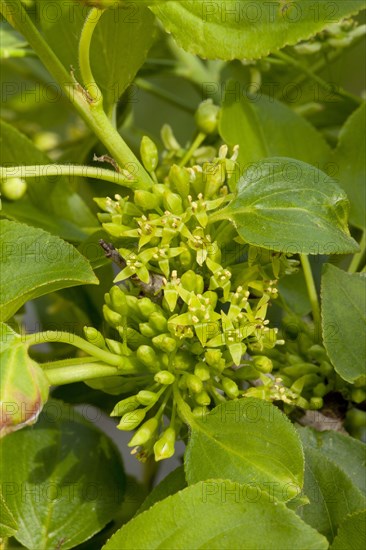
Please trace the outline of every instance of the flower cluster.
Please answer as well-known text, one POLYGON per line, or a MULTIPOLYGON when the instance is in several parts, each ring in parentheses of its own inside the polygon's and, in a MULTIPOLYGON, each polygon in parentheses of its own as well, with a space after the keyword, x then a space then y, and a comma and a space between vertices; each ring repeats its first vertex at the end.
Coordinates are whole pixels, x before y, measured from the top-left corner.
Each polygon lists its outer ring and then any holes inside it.
MULTIPOLYGON (((112 415, 121 417, 118 429, 137 430, 129 443, 142 461, 152 453, 158 461, 174 454, 174 442, 179 435, 184 437, 186 416, 178 404, 183 402, 192 417, 205 415, 214 406, 225 400, 265 390, 264 399, 285 398, 270 373, 274 365, 266 355, 278 344, 283 344, 267 317, 268 309, 278 295, 277 282, 280 277, 296 270, 297 262, 289 256, 249 245, 239 237, 234 226, 229 221, 210 223, 210 214, 223 206, 231 199, 230 180, 238 151, 236 146, 228 159, 228 146, 181 149, 171 131, 164 127, 164 141, 170 144, 159 167, 156 145, 148 138, 143 138, 140 157, 155 182, 149 190, 135 190, 133 196, 95 199, 102 211, 99 217, 104 229, 115 243, 121 269, 115 280, 116 284, 105 297, 104 316, 112 332, 113 339, 93 334, 86 328, 86 335, 101 347, 121 356, 119 391, 113 393, 128 394, 114 408, 112 415)), ((204 126, 204 116, 209 117, 206 127, 214 132, 216 109, 206 102, 200 110, 199 125, 204 126)))

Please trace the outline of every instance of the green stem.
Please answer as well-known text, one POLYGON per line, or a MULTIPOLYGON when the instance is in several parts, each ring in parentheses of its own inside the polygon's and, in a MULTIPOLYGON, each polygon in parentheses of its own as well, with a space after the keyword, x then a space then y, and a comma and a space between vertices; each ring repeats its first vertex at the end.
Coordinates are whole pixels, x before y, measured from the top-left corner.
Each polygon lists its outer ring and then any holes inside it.
POLYGON ((59 84, 62 90, 89 127, 105 146, 119 165, 134 174, 137 180, 143 179, 143 185, 153 185, 150 177, 118 132, 113 126, 99 103, 94 103, 80 84, 76 82, 72 74, 67 71, 35 26, 19 0, 2 0, 0 4, 0 12, 11 25, 22 34, 46 68, 59 84))
POLYGON ((318 83, 323 89, 330 93, 349 100, 358 104, 362 104, 362 99, 342 89, 343 88, 336 89, 330 84, 324 80, 316 74, 309 68, 291 56, 286 54, 282 51, 280 51, 275 54, 278 58, 291 65, 302 72, 314 81, 318 83))
POLYGON ((301 253, 300 257, 305 279, 309 297, 311 305, 314 325, 315 340, 318 341, 320 340, 320 329, 321 325, 320 312, 318 297, 313 276, 308 256, 301 253))
POLYGON ((364 231, 360 242, 360 251, 355 254, 354 255, 348 269, 349 274, 350 273, 354 273, 358 271, 359 266, 363 259, 366 251, 366 231, 364 231))
POLYGON ((131 175, 125 176, 120 173, 110 170, 97 167, 93 167, 82 165, 65 165, 51 164, 49 165, 40 165, 5 167, 0 167, 0 179, 13 178, 19 177, 27 179, 32 178, 52 176, 85 177, 111 182, 121 186, 133 189, 147 189, 150 187, 139 184, 136 180, 128 179, 131 175))
POLYGON ((76 364, 71 367, 61 367, 53 369, 48 369, 44 371, 51 385, 60 385, 73 383, 88 380, 118 375, 120 372, 118 368, 109 365, 92 363, 86 363, 82 364, 76 364))
POLYGON ((124 365, 125 359, 128 363, 128 358, 119 356, 107 351, 101 349, 88 342, 82 338, 74 334, 60 331, 46 331, 27 335, 25 338, 25 343, 29 346, 38 345, 44 343, 48 343, 52 342, 57 343, 66 343, 78 348, 98 359, 114 366, 120 366, 124 365))
POLYGON ((96 362, 99 360, 92 356, 84 356, 82 357, 78 357, 74 358, 51 361, 39 363, 43 370, 54 369, 73 366, 81 364, 96 362))
POLYGON ((79 66, 83 82, 86 90, 95 103, 102 104, 103 100, 102 93, 97 84, 92 73, 90 62, 90 50, 91 40, 96 26, 105 10, 103 10, 96 8, 92 8, 89 12, 86 18, 81 34, 79 44, 79 66))
POLYGON ((193 154, 199 146, 200 146, 207 136, 204 132, 199 132, 188 150, 185 154, 181 161, 179 162, 179 166, 181 167, 185 166, 188 161, 189 161, 193 154))

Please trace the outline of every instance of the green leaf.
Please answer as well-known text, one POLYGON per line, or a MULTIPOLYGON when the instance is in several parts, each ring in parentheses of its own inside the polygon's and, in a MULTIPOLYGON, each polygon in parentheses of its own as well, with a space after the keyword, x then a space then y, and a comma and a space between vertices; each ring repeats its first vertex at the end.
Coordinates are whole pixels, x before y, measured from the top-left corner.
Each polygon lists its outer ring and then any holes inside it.
POLYGON ((263 95, 251 98, 246 95, 231 93, 238 87, 235 81, 229 81, 226 85, 226 92, 222 106, 219 127, 221 136, 226 144, 233 146, 239 144, 238 171, 242 175, 250 163, 272 156, 281 156, 297 159, 313 165, 324 170, 331 156, 331 150, 320 133, 307 121, 287 106, 273 98, 263 95))
POLYGON ((366 324, 366 274, 349 274, 327 263, 324 267, 321 285, 322 309, 322 326, 324 345, 337 373, 345 380, 352 383, 365 373, 366 355, 366 340, 361 335, 365 334, 366 324))
POLYGON ((107 437, 88 422, 72 408, 58 401, 53 400, 47 403, 36 425, 32 428, 27 428, 3 439, 1 444, 2 464, 0 475, 4 490, 4 497, 8 506, 18 523, 17 540, 30 549, 54 549, 59 546, 64 550, 71 548, 87 539, 100 530, 114 517, 123 497, 125 477, 118 453, 107 437))
POLYGON ((1 407, 0 430, 0 437, 31 424, 35 423, 48 397, 49 389, 49 383, 47 377, 37 363, 29 358, 27 346, 22 342, 22 337, 11 329, 8 325, 0 323, 0 356, 1 360, 0 381, 0 403, 1 407))
POLYGON ((355 486, 366 495, 366 477, 365 473, 366 453, 366 445, 350 436, 332 430, 320 432, 307 427, 300 427, 298 431, 304 446, 314 448, 331 460, 344 471, 351 480, 355 486))
POLYGON ((98 284, 98 280, 95 276, 88 262, 74 247, 57 237, 49 234, 42 230, 7 220, 0 220, 0 237, 2 268, 2 281, 0 293, 0 320, 8 320, 26 301, 59 289, 82 284, 98 284))
MULTIPOLYGON (((32 225, 40 226, 66 239, 79 241, 86 237, 83 228, 97 227, 97 220, 66 178, 62 176, 27 178, 27 195, 19 201, 12 202, 4 201, 2 215, 22 221, 27 221, 32 225)), ((46 155, 37 149, 29 139, 12 126, 0 120, 0 162, 2 166, 48 165, 52 163, 46 155)))
POLYGON ((240 236, 248 243, 281 252, 311 254, 340 254, 358 251, 358 244, 350 237, 347 225, 349 203, 345 194, 331 178, 316 168, 298 160, 281 157, 272 157, 253 164, 245 173, 238 183, 237 195, 231 203, 219 212, 212 215, 211 220, 230 219, 234 224, 240 236))
POLYGON ((329 10, 329 5, 325 2, 312 3, 308 1, 265 3, 261 1, 244 0, 212 2, 205 0, 186 1, 163 2, 151 8, 160 19, 167 31, 172 33, 180 46, 191 53, 210 59, 257 59, 286 46, 294 44, 315 34, 331 23, 357 12, 365 7, 365 1, 349 1, 335 0, 332 4, 332 14, 329 10))
POLYGON ((350 478, 333 462, 322 453, 310 447, 305 447, 305 472, 304 493, 309 499, 309 504, 299 508, 298 513, 303 520, 328 538, 331 543, 339 526, 347 514, 364 508, 366 504, 366 498, 357 488, 352 482, 350 478))
POLYGON ((172 495, 185 488, 187 485, 183 466, 179 466, 165 477, 150 493, 140 507, 137 512, 139 514, 147 510, 152 506, 158 502, 172 495))
POLYGON ((349 515, 340 526, 337 535, 334 540, 330 550, 364 550, 366 543, 366 510, 365 510, 349 515))
POLYGON ((279 294, 293 313, 302 316, 307 315, 311 310, 311 305, 303 271, 299 269, 299 271, 288 276, 281 278, 278 283, 279 294))
MULTIPOLYGON (((138 70, 142 66, 153 43, 156 31, 154 22, 155 18, 148 8, 140 2, 126 2, 125 5, 104 13, 93 34, 91 49, 91 65, 94 77, 103 94, 107 106, 114 105, 133 80, 138 70)), ((61 3, 58 12, 58 16, 52 19, 48 14, 54 10, 54 2, 50 0, 37 0, 40 22, 43 33, 49 45, 57 55, 67 69, 72 65, 77 71, 78 63, 78 42, 87 12, 82 3, 66 2, 61 3)))
POLYGON ((362 229, 366 229, 366 160, 364 152, 366 149, 366 135, 365 131, 366 109, 366 105, 364 102, 348 119, 340 132, 338 145, 334 153, 335 161, 339 168, 339 177, 340 185, 344 188, 351 203, 350 216, 350 222, 354 225, 362 229))
POLYGON ((265 547, 272 550, 291 550, 301 548, 322 550, 327 548, 326 540, 298 518, 294 512, 287 509, 284 504, 276 501, 258 489, 222 479, 216 479, 197 483, 159 502, 149 509, 136 517, 115 534, 104 546, 102 550, 171 549, 183 550, 188 548, 225 549, 244 549, 262 548, 265 540, 265 547))
POLYGON ((17 530, 17 524, 11 512, 7 506, 3 497, 0 493, 0 539, 12 536, 17 530))
POLYGON ((223 476, 228 479, 241 483, 253 484, 262 490, 267 491, 281 501, 290 500, 299 493, 303 482, 303 454, 299 437, 290 421, 279 409, 268 402, 253 398, 246 398, 237 401, 222 403, 200 421, 196 421, 191 427, 191 436, 185 455, 185 465, 186 477, 189 485, 201 480, 223 476))

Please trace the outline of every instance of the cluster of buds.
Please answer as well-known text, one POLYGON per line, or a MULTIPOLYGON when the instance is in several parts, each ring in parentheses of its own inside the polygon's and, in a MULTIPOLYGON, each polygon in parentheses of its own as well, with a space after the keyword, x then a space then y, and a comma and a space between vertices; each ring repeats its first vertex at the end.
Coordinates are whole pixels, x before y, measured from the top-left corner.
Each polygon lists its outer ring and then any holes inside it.
MULTIPOLYGON (((115 278, 115 284, 105 298, 104 317, 113 332, 113 340, 99 335, 99 345, 121 356, 120 379, 117 386, 126 397, 117 403, 111 415, 121 417, 118 428, 122 430, 137 430, 129 443, 141 461, 153 453, 157 461, 173 455, 176 438, 186 436, 186 414, 182 414, 179 404, 183 402, 192 417, 203 416, 219 403, 247 395, 257 395, 269 400, 295 400, 295 392, 285 389, 271 373, 274 364, 267 355, 275 346, 284 344, 267 318, 268 308, 278 295, 277 283, 280 276, 296 271, 298 262, 286 255, 252 246, 242 240, 230 221, 210 223, 210 215, 231 199, 230 180, 238 152, 237 146, 228 159, 228 146, 209 147, 210 163, 203 152, 191 151, 189 166, 172 162, 174 158, 186 157, 187 153, 176 141, 171 131, 164 127, 164 142, 169 142, 160 171, 156 145, 147 137, 141 143, 141 159, 155 182, 148 190, 135 190, 133 196, 95 199, 102 211, 99 217, 104 229, 113 239, 121 270, 115 278)), ((209 117, 205 131, 212 130, 218 111, 209 103, 200 106, 196 119, 203 129, 203 117, 209 117)))

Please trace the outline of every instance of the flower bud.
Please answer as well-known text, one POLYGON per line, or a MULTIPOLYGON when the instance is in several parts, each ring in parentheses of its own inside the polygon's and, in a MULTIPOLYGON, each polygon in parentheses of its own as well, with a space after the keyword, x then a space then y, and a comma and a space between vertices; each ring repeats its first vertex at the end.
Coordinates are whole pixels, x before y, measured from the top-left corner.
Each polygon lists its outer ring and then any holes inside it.
POLYGON ((139 300, 138 299, 137 306, 139 311, 143 317, 147 320, 149 320, 150 316, 151 315, 155 312, 160 310, 156 304, 149 299, 151 298, 144 297, 139 300))
POLYGON ((134 194, 134 200, 136 205, 139 206, 145 210, 157 210, 160 206, 158 197, 152 193, 148 191, 140 190, 136 190, 134 194))
POLYGON ((125 413, 122 417, 121 421, 117 426, 118 429, 125 431, 129 431, 135 429, 142 422, 145 417, 146 413, 145 409, 137 409, 130 412, 125 413))
POLYGON ((209 380, 211 376, 210 371, 208 367, 205 363, 201 362, 200 362, 195 366, 194 373, 200 380, 205 381, 209 380))
POLYGON ((109 292, 110 302, 110 306, 113 310, 121 315, 126 316, 127 314, 127 303, 125 294, 118 285, 114 285, 109 292))
POLYGON ((146 406, 154 404, 158 399, 158 395, 154 392, 146 390, 140 390, 136 396, 137 399, 140 404, 146 406))
POLYGON ((184 288, 189 291, 194 292, 197 294, 202 294, 204 287, 204 283, 202 275, 198 275, 193 271, 188 269, 181 277, 181 283, 184 288))
POLYGON ((198 393, 202 391, 203 387, 202 380, 197 376, 193 374, 187 374, 185 380, 185 382, 188 388, 194 393, 198 393))
POLYGON ((314 410, 318 410, 322 408, 323 406, 323 401, 322 397, 311 397, 310 400, 310 409, 314 410))
POLYGON ((152 338, 152 341, 155 347, 166 353, 171 353, 175 351, 177 346, 176 340, 173 338, 167 333, 162 333, 164 334, 159 334, 159 335, 152 338))
POLYGON ((238 385, 231 379, 223 376, 222 381, 223 388, 227 396, 233 399, 237 398, 239 394, 239 390, 238 385))
POLYGON ((148 136, 144 136, 141 141, 140 152, 142 161, 144 166, 149 173, 154 172, 157 167, 159 158, 158 157, 158 152, 157 148, 155 144, 148 136))
POLYGON ((168 190, 164 193, 163 199, 163 203, 165 210, 167 210, 171 212, 176 215, 182 214, 183 212, 183 208, 181 196, 168 190))
POLYGON ((194 364, 193 359, 191 353, 182 350, 178 350, 175 356, 174 355, 173 364, 174 370, 178 370, 183 371, 190 369, 193 365, 194 364))
POLYGON ((27 190, 27 185, 26 181, 22 179, 17 177, 9 178, 0 181, 1 192, 6 199, 13 201, 17 201, 23 197, 27 190))
POLYGON ((194 399, 198 405, 204 406, 208 406, 210 404, 211 400, 211 399, 208 393, 204 390, 203 390, 194 395, 194 399))
POLYGON ((117 355, 124 355, 124 349, 122 343, 112 339, 106 339, 106 342, 109 350, 113 353, 117 355))
POLYGON ((271 372, 273 368, 273 364, 271 360, 268 357, 264 356, 254 356, 253 359, 254 365, 256 369, 263 373, 269 373, 271 372))
POLYGON ((218 106, 214 105, 212 99, 209 99, 202 102, 199 106, 195 114, 195 121, 198 128, 200 132, 207 134, 212 134, 217 132, 218 124, 218 117, 220 109, 218 106))
POLYGON ((114 408, 110 414, 110 416, 114 417, 117 416, 122 416, 127 413, 133 411, 139 407, 140 405, 139 401, 137 400, 136 396, 131 396, 120 401, 116 404, 114 408))
POLYGON ((154 381, 160 383, 158 384, 166 385, 170 385, 175 382, 175 377, 171 372, 164 370, 157 372, 154 377, 154 381))
POLYGON ((174 455, 175 447, 174 449, 176 433, 173 428, 169 427, 163 433, 159 439, 154 445, 154 450, 155 460, 158 461, 169 458, 174 455))
POLYGON ((313 388, 313 390, 314 396, 319 397, 323 397, 328 391, 328 390, 327 386, 323 383, 322 382, 318 384, 313 388))
POLYGON ((160 333, 162 333, 166 332, 167 328, 167 320, 163 313, 159 312, 156 312, 152 313, 149 319, 149 321, 150 325, 160 333))
POLYGON ((174 136, 171 126, 167 124, 164 124, 161 130, 161 136, 164 146, 167 150, 178 151, 182 148, 174 136))
POLYGON ((154 369, 155 370, 158 368, 159 364, 158 358, 155 351, 151 346, 146 345, 143 345, 139 346, 136 352, 137 358, 146 366, 150 369, 154 369))
POLYGON ((93 327, 90 327, 86 326, 83 328, 85 337, 87 341, 101 349, 106 349, 106 347, 105 340, 103 336, 98 330, 93 327))
POLYGON ((111 327, 115 328, 123 324, 122 316, 109 308, 105 303, 103 306, 103 314, 106 321, 111 327))
POLYGON ((351 399, 353 402, 358 404, 361 403, 366 400, 366 393, 364 389, 358 388, 353 388, 351 394, 351 399))
POLYGON ((208 349, 205 354, 205 358, 208 365, 214 367, 218 365, 221 361, 222 357, 222 354, 220 350, 212 349, 208 349))
POLYGON ((153 438, 158 428, 159 423, 155 416, 145 422, 137 431, 129 442, 127 446, 132 447, 146 444, 149 440, 153 438))
POLYGON ((169 180, 177 191, 181 197, 185 198, 189 195, 190 191, 190 179, 189 172, 184 168, 180 167, 177 165, 173 165, 170 169, 169 176, 169 180))
POLYGON ((149 339, 151 339, 156 336, 158 331, 147 322, 145 322, 139 324, 139 330, 141 334, 145 337, 149 339))

